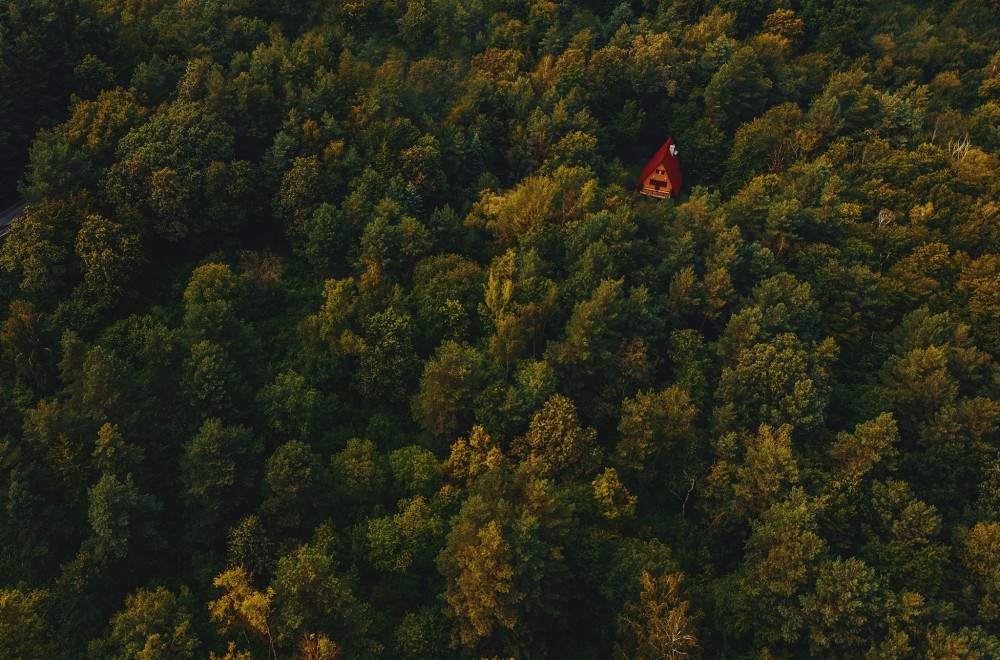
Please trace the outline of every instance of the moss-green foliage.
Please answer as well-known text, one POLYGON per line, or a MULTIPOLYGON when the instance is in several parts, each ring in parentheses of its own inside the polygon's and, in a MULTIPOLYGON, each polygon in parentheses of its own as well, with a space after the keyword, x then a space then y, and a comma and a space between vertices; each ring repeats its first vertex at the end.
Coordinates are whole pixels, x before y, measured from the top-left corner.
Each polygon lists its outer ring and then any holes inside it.
POLYGON ((997 657, 1000 653, 1000 62, 996 1, 736 0, 627 3, 501 0, 142 2, 132 0, 11 0, 0 8, 0 207, 23 195, 29 206, 0 244, 0 657, 289 658, 997 657), (638 170, 670 134, 678 144, 685 182, 678 198, 654 200, 633 194, 638 170))

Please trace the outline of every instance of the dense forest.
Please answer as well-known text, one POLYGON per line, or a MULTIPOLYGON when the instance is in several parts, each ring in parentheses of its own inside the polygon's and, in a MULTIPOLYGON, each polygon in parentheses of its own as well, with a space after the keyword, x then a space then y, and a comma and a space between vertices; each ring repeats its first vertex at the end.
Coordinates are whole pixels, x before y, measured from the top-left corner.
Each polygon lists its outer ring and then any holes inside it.
POLYGON ((1000 658, 1000 2, 908 0, 343 0, 9 0, 0 7, 0 206, 27 199, 0 250, 0 658, 609 658, 1000 658), (679 197, 660 200, 634 193, 638 172, 669 135, 677 142, 685 180, 679 197))

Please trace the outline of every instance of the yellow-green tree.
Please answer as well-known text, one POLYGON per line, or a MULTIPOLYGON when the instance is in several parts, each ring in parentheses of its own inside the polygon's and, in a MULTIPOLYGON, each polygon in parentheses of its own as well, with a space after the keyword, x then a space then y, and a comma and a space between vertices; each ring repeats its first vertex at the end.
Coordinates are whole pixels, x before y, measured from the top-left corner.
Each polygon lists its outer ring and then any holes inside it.
POLYGON ((637 600, 628 602, 617 620, 619 639, 615 649, 617 657, 633 659, 652 660, 702 657, 698 637, 697 623, 701 616, 700 612, 694 611, 684 585, 684 573, 673 573, 654 577, 649 572, 643 572, 641 579, 642 590, 637 600))

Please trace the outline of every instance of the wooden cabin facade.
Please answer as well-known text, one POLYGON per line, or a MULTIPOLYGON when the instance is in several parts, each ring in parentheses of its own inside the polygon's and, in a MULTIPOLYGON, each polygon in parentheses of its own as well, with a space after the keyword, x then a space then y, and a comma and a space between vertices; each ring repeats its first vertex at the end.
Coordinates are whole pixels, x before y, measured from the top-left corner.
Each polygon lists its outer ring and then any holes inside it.
POLYGON ((637 186, 637 192, 659 198, 664 198, 670 196, 676 196, 679 192, 682 180, 677 149, 671 137, 664 144, 642 170, 637 186))

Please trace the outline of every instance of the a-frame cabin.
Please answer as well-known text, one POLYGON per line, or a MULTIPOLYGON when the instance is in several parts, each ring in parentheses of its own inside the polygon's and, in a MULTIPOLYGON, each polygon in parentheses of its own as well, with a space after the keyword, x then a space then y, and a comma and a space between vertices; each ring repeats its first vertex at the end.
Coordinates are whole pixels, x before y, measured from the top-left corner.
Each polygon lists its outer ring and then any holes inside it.
POLYGON ((671 136, 657 152, 644 168, 637 184, 637 191, 644 194, 660 198, 678 194, 682 182, 682 178, 677 150, 671 136))

